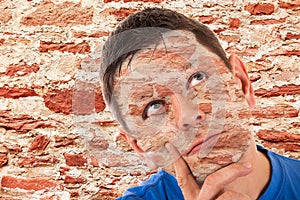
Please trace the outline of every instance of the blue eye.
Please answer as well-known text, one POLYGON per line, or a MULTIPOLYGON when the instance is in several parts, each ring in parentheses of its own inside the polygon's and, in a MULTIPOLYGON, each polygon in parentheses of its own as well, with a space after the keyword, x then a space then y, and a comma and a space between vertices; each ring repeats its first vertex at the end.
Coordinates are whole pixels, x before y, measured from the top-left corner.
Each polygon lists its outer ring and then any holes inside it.
POLYGON ((145 108, 143 112, 142 117, 144 120, 151 116, 155 115, 159 115, 165 113, 166 109, 165 111, 165 102, 162 100, 157 100, 150 102, 145 108))
POLYGON ((206 77, 208 77, 206 73, 199 71, 201 72, 197 72, 192 75, 189 79, 188 83, 189 83, 188 87, 191 88, 189 87, 194 87, 200 84, 208 78, 206 77))
POLYGON ((163 105, 159 102, 155 102, 151 104, 148 109, 148 113, 150 110, 154 111, 159 110, 163 105))

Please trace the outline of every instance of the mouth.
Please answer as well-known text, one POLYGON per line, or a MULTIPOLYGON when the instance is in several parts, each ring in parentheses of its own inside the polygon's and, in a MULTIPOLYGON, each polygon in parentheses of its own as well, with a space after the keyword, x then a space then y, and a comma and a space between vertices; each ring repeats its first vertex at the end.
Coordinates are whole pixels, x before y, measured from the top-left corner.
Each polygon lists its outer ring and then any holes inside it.
POLYGON ((183 152, 183 156, 191 156, 197 153, 203 149, 210 146, 220 134, 221 133, 216 133, 218 134, 215 134, 197 139, 190 147, 184 154, 183 152))

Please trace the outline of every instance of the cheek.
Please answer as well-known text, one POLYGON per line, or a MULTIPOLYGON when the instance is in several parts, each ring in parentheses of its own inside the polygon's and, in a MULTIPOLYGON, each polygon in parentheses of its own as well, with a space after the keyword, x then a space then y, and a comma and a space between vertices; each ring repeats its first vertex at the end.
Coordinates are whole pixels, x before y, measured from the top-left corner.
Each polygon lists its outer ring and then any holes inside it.
POLYGON ((161 128, 160 132, 153 136, 145 137, 138 139, 137 142, 138 146, 146 152, 157 152, 161 151, 165 148, 164 146, 166 142, 169 142, 173 140, 176 136, 176 132, 168 130, 170 129, 168 128, 161 128))

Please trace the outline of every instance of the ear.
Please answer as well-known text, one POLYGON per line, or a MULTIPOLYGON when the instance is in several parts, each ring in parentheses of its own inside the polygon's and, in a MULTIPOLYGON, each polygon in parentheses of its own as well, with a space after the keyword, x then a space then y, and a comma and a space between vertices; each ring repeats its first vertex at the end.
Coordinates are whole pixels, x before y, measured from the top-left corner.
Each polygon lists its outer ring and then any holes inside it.
POLYGON ((253 88, 247 72, 246 68, 244 64, 239 57, 234 54, 233 54, 229 57, 229 61, 232 67, 232 70, 233 74, 240 82, 241 83, 243 92, 250 108, 253 108, 255 105, 255 100, 253 88))
POLYGON ((127 134, 121 129, 120 130, 120 134, 133 149, 136 152, 140 154, 144 153, 144 151, 138 146, 137 141, 136 139, 132 137, 127 134))

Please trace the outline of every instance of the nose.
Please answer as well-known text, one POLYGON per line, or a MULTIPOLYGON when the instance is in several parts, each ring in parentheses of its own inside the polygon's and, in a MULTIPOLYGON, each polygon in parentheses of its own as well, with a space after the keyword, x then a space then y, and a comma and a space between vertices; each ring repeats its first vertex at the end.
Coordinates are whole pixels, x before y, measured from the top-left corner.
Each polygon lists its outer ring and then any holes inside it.
POLYGON ((181 95, 174 94, 171 98, 172 104, 174 109, 174 113, 177 125, 179 129, 183 130, 187 130, 200 124, 201 121, 204 121, 205 115, 205 113, 198 108, 198 105, 194 104, 187 98, 181 95))

